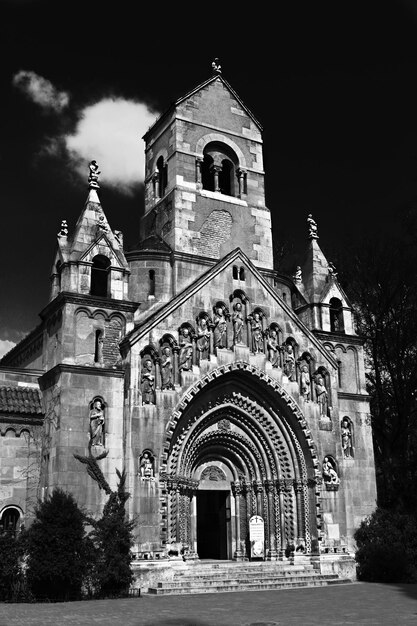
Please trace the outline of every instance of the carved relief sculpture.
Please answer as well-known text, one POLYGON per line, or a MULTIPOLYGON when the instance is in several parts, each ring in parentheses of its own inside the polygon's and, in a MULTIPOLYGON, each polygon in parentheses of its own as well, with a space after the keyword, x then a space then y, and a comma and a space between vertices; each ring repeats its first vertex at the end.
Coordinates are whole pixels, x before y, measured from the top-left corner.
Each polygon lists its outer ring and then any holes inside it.
POLYGON ((151 358, 148 356, 143 359, 142 364, 141 386, 142 396, 142 404, 155 404, 155 377, 153 371, 153 364, 151 358))
POLYGON ((233 308, 232 322, 233 324, 233 343, 234 345, 242 343, 242 337, 244 321, 242 310, 242 306, 241 302, 236 302, 233 308))
POLYGON ((171 349, 168 345, 162 346, 162 353, 160 361, 161 375, 161 389, 174 389, 173 373, 173 369, 172 354, 171 349))
POLYGON ((354 452, 352 432, 350 421, 346 418, 343 418, 341 426, 341 435, 343 455, 346 459, 354 457, 354 452))
POLYGON ((339 477, 336 471, 335 463, 331 457, 325 456, 323 463, 323 478, 324 482, 330 484, 335 485, 339 485, 340 481, 339 477))
POLYGON ((90 446, 104 446, 104 425, 105 421, 104 414, 104 410, 101 399, 96 399, 93 403, 89 416, 90 420, 89 430, 90 432, 90 446))
POLYGON ((251 318, 252 345, 252 352, 257 353, 263 353, 263 335, 260 314, 256 311, 251 318))
POLYGON ((192 369, 192 364, 193 350, 192 339, 190 331, 188 327, 185 326, 180 329, 179 344, 180 348, 179 357, 179 369, 180 371, 184 370, 188 371, 192 369))
POLYGON ((197 322, 197 333, 196 346, 198 353, 199 361, 203 360, 207 360, 209 358, 210 340, 210 330, 208 326, 208 322, 207 317, 201 316, 197 322))

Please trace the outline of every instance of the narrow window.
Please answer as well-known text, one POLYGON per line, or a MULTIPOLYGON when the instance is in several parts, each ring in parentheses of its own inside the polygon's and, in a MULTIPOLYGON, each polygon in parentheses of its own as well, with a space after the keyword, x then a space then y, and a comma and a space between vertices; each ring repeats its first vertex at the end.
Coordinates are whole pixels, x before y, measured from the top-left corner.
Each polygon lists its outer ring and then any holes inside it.
POLYGON ((343 311, 343 306, 341 301, 337 298, 332 298, 330 301, 330 328, 331 332, 344 332, 343 311))
POLYGON ((92 295, 106 297, 108 296, 110 261, 108 258, 102 255, 97 255, 93 260, 93 265, 91 269, 91 283, 90 294, 92 295))
POLYGON ((157 160, 157 165, 159 184, 159 192, 157 196, 162 197, 165 193, 167 185, 167 167, 162 156, 157 160))
POLYGON ((233 279, 238 279, 238 270, 237 266, 233 266, 233 279))
POLYGON ((14 533, 15 533, 18 528, 18 524, 20 517, 20 513, 15 507, 11 507, 4 510, 1 520, 0 526, 2 526, 4 531, 8 531, 14 533))
POLYGON ((102 363, 103 359, 103 331, 99 329, 100 330, 96 330, 95 335, 95 352, 94 361, 97 363, 102 363))
POLYGON ((230 196, 234 195, 233 182, 234 180, 232 174, 234 169, 233 165, 230 161, 226 159, 222 161, 222 167, 219 173, 219 185, 221 193, 230 196))
POLYGON ((150 271, 149 269, 149 296, 155 296, 155 270, 151 269, 150 271))
POLYGON ((201 170, 202 176, 202 183, 203 189, 210 191, 215 191, 214 182, 213 159, 210 155, 206 154, 203 161, 201 170))
POLYGON ((240 267, 239 272, 239 279, 242 281, 246 280, 245 279, 245 269, 244 267, 240 267))

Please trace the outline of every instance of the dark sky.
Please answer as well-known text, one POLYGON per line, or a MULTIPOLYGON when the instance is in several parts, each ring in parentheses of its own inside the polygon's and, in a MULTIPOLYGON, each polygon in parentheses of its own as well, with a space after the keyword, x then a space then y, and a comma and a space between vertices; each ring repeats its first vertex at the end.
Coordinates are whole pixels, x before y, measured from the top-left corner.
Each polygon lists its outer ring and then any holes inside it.
POLYGON ((38 314, 49 300, 49 275, 61 220, 66 218, 71 231, 87 198, 88 161, 96 157, 102 171, 100 199, 111 226, 123 231, 127 248, 139 239, 139 219, 143 206, 143 134, 155 115, 164 111, 172 102, 211 76, 212 59, 219 56, 223 75, 263 126, 267 205, 272 213, 274 236, 304 243, 307 234, 306 217, 311 211, 319 226, 320 244, 325 252, 333 247, 341 234, 354 236, 366 227, 395 220, 400 207, 417 199, 417 1, 351 2, 226 3, 179 3, 167 9, 164 4, 127 2, 105 3, 0 0, 0 83, 1 105, 0 128, 0 201, 2 220, 0 294, 0 354, 40 322, 38 314), (114 137, 125 133, 127 123, 131 147, 116 146, 105 156, 114 137))

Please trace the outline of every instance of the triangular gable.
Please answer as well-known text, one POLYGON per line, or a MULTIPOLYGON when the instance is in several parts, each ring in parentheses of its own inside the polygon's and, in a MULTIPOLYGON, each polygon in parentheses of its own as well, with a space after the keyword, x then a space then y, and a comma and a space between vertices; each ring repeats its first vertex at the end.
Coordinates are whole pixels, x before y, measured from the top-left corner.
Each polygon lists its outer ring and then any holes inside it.
POLYGON ((353 308, 349 300, 344 291, 336 279, 333 279, 326 284, 320 296, 320 303, 328 304, 332 297, 339 297, 345 307, 353 308))
POLYGON ((244 110, 261 132, 263 127, 254 115, 237 94, 227 81, 221 75, 215 75, 200 84, 183 96, 174 101, 165 112, 161 114, 159 118, 153 123, 143 137, 143 140, 146 141, 148 136, 154 128, 160 124, 176 107, 215 81, 221 81, 238 103, 240 107, 244 110))
POLYGON ((203 274, 194 282, 177 295, 169 302, 164 305, 140 323, 129 333, 125 337, 121 343, 121 348, 127 344, 133 345, 154 328, 163 320, 184 303, 193 295, 212 280, 215 276, 223 271, 234 263, 238 258, 250 270, 268 293, 270 297, 276 301, 291 319, 296 326, 305 334, 321 355, 335 367, 337 366, 336 360, 317 339, 313 333, 304 325, 295 313, 274 290, 264 278, 250 260, 240 248, 236 248, 203 274))
POLYGON ((79 256, 79 261, 86 261, 91 262, 96 253, 93 248, 104 245, 109 251, 109 257, 112 262, 112 265, 118 267, 127 268, 128 266, 127 262, 124 257, 123 253, 119 251, 114 249, 112 243, 107 236, 106 233, 102 233, 96 240, 91 243, 84 253, 79 256))

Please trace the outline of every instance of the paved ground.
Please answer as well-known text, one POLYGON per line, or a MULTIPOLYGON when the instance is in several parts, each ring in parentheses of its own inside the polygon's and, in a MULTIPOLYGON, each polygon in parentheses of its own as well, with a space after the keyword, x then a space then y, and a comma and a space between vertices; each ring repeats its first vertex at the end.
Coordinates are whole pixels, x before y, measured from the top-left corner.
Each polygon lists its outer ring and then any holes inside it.
POLYGON ((135 598, 119 600, 103 600, 67 603, 43 604, 0 604, 0 626, 222 626, 322 626, 359 625, 398 626, 417 625, 417 585, 388 585, 364 583, 354 583, 326 587, 271 591, 238 592, 165 597, 161 596, 135 598))

